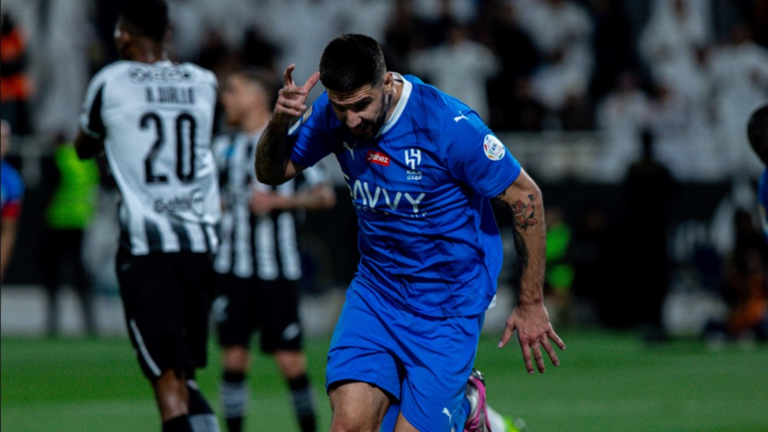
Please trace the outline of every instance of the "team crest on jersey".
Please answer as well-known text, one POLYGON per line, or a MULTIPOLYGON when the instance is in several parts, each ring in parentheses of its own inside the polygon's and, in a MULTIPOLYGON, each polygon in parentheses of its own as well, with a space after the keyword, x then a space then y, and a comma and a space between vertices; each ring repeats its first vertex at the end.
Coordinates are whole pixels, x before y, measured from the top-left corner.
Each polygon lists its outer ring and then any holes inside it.
POLYGON ((390 164, 390 157, 380 152, 369 150, 367 153, 367 158, 366 158, 368 162, 388 167, 390 164))
POLYGON ((421 171, 417 169, 421 162, 421 151, 418 149, 411 149, 405 151, 405 163, 411 168, 408 170, 406 170, 406 175, 408 180, 412 180, 417 181, 421 180, 423 175, 421 171))
POLYGON ((495 161, 501 160, 505 156, 506 150, 504 145, 492 134, 489 134, 485 136, 483 147, 485 154, 490 160, 495 161))

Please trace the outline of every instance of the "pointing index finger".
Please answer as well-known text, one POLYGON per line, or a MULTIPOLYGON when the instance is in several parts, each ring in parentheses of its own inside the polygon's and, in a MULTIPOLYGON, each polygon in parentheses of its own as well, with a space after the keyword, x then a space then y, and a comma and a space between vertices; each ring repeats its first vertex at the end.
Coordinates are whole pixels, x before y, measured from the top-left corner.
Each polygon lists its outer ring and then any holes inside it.
POLYGON ((306 83, 301 87, 306 91, 307 95, 317 83, 320 77, 320 73, 319 72, 315 72, 307 79, 306 83))

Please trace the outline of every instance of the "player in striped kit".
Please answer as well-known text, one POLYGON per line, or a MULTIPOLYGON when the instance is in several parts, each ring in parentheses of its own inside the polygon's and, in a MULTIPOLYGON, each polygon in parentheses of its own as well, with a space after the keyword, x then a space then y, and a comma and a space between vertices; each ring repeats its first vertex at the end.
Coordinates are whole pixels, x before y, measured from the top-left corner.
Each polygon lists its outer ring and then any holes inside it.
POLYGON ((215 164, 210 145, 218 82, 212 72, 189 63, 175 64, 168 60, 164 44, 168 31, 168 7, 164 0, 130 0, 124 5, 115 30, 115 41, 123 60, 107 66, 93 78, 87 90, 76 148, 80 159, 93 157, 104 151, 122 198, 119 211, 121 230, 117 260, 117 271, 129 334, 142 369, 153 387, 165 432, 201 432, 218 431, 217 419, 194 382, 194 370, 206 365, 208 322, 214 287, 212 256, 218 246, 214 226, 220 220, 219 194, 215 164))
POLYGON ((315 168, 304 171, 302 176, 276 187, 257 182, 254 169, 256 145, 270 117, 271 102, 276 91, 271 84, 270 76, 257 70, 241 70, 228 77, 221 97, 228 123, 237 128, 237 132, 215 139, 214 152, 218 165, 224 212, 220 230, 221 245, 215 261, 218 297, 214 305, 215 316, 219 327, 219 338, 224 354, 224 368, 221 392, 225 418, 230 432, 240 432, 249 397, 245 378, 250 358, 248 349, 254 330, 261 329, 261 350, 273 356, 290 389, 298 421, 303 432, 316 431, 316 417, 313 391, 306 373, 306 360, 301 348, 301 329, 298 313, 297 281, 302 276, 293 210, 312 210, 332 207, 335 202, 335 195, 322 172, 315 168))

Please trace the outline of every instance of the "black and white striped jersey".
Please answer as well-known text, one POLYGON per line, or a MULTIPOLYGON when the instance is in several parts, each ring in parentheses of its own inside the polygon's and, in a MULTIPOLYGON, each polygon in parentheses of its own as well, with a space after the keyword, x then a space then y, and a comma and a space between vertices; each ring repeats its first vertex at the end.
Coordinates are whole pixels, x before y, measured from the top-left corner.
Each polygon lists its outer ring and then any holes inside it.
POLYGON ((241 132, 217 137, 214 141, 214 152, 217 163, 224 210, 219 230, 220 246, 214 264, 215 271, 222 274, 231 274, 243 278, 256 277, 262 280, 275 280, 281 278, 297 281, 301 276, 301 265, 297 241, 296 219, 293 211, 275 211, 258 217, 250 211, 250 195, 256 190, 268 191, 286 195, 293 195, 302 187, 312 188, 328 180, 318 167, 308 168, 295 178, 279 186, 272 186, 261 183, 256 179, 254 167, 256 147, 262 131, 249 135, 241 132))
POLYGON ((215 252, 218 242, 214 228, 220 218, 220 202, 215 162, 211 150, 211 138, 218 83, 212 72, 189 63, 179 64, 163 61, 151 64, 121 60, 104 68, 90 81, 80 122, 81 129, 92 137, 104 140, 105 153, 122 198, 119 213, 121 229, 120 244, 136 256, 159 252, 171 253, 180 251, 215 252))

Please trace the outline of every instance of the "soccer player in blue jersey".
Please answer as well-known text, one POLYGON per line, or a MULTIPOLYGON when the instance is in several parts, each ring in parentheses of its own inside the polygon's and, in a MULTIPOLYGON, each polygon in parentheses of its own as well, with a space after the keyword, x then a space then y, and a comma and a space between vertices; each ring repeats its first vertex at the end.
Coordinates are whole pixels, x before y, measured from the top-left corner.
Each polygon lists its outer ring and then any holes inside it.
MULTIPOLYGON (((765 105, 754 112, 751 116, 748 123, 747 132, 749 141, 753 149, 763 163, 768 167, 768 105, 765 105)), ((759 206, 763 231, 767 241, 768 239, 768 168, 766 168, 760 178, 758 190, 759 206)))
POLYGON ((543 205, 540 190, 505 147, 470 107, 414 77, 387 71, 381 49, 373 39, 362 35, 341 35, 329 43, 322 55, 319 72, 312 75, 302 87, 292 80, 293 64, 287 68, 274 113, 258 145, 256 169, 260 182, 282 184, 330 153, 335 154, 345 175, 358 216, 361 259, 329 348, 326 382, 333 412, 331 431, 376 431, 392 403, 400 403, 395 431, 488 431, 485 419, 485 388, 480 376, 472 371, 485 312, 495 299, 496 281, 502 263, 502 244, 489 199, 502 200, 513 208, 522 285, 519 298, 498 346, 503 347, 517 329, 528 373, 534 373, 534 359, 540 372, 544 372, 543 348, 556 366, 559 362, 550 340, 562 349, 566 348, 552 328, 542 298, 545 256, 543 205), (319 79, 327 89, 308 110, 305 104, 308 93, 319 79))

